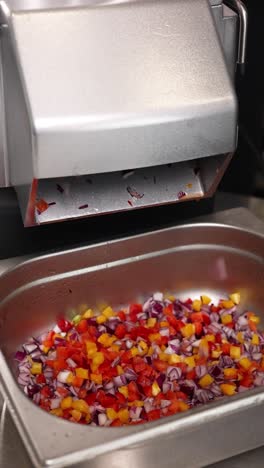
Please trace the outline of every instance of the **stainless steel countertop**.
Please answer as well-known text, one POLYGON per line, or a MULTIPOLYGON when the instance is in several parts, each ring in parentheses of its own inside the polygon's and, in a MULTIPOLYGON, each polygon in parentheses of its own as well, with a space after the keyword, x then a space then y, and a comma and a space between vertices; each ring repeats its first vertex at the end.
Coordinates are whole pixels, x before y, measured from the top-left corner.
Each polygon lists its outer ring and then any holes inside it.
MULTIPOLYGON (((6 408, 0 394, 0 468, 34 468, 27 455, 11 417, 6 408)), ((264 200, 236 196, 229 194, 220 194, 216 197, 215 206, 215 210, 218 211, 236 206, 241 206, 248 207, 252 213, 264 220, 264 200)), ((218 463, 207 468, 249 468, 247 467, 258 468, 263 467, 264 453, 264 446, 260 448, 218 463)), ((17 261, 16 257, 12 259, 2 260, 0 263, 0 273, 8 266, 13 266, 17 261)), ((263 437, 263 445, 264 443, 264 435, 263 437)))

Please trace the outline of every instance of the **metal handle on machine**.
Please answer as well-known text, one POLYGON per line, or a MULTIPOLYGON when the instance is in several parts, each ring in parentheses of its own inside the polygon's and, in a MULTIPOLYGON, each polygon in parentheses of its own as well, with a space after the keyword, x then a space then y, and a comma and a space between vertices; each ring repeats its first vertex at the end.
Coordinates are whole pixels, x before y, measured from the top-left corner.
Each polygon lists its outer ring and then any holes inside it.
POLYGON ((248 15, 247 10, 244 4, 241 0, 225 0, 225 3, 233 9, 239 16, 239 21, 240 25, 239 30, 239 35, 238 54, 237 63, 242 66, 242 71, 244 67, 246 60, 246 45, 247 39, 248 19, 248 15))

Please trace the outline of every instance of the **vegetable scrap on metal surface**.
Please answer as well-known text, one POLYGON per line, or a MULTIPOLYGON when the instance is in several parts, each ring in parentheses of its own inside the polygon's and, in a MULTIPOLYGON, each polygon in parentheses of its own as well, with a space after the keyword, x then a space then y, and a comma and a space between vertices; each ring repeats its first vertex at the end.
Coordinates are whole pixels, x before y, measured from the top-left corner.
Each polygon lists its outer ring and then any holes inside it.
POLYGON ((187 193, 183 191, 179 191, 177 195, 178 199, 181 199, 187 196, 187 193))
POLYGON ((136 199, 140 199, 144 197, 144 194, 142 194, 138 193, 135 189, 129 186, 127 187, 127 191, 131 196, 132 198, 136 199))
POLYGON ((49 208, 49 204, 43 199, 41 199, 36 202, 35 207, 39 215, 40 215, 44 212, 49 208))
POLYGON ((53 328, 39 337, 30 339, 15 356, 18 366, 18 382, 28 397, 37 405, 51 414, 78 423, 105 426, 117 426, 138 424, 183 412, 191 408, 264 385, 264 333, 258 330, 259 317, 251 311, 242 311, 239 306, 241 294, 235 293, 215 304, 206 294, 197 299, 180 300, 175 297, 156 292, 142 304, 134 303, 120 311, 108 306, 98 313, 89 308, 71 320, 62 317, 53 328))
POLYGON ((56 186, 57 192, 58 190, 61 194, 64 193, 64 189, 60 184, 56 184, 56 186))
POLYGON ((78 209, 83 209, 88 208, 88 204, 84 204, 80 206, 79 205, 78 209))
POLYGON ((134 175, 135 171, 133 170, 126 170, 128 171, 123 171, 122 174, 123 179, 126 179, 133 175, 134 175))

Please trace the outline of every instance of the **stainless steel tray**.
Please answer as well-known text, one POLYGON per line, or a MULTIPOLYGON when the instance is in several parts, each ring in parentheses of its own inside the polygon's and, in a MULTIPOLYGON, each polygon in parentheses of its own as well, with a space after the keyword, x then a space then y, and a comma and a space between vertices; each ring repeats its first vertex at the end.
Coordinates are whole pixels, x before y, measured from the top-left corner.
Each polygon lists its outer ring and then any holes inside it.
MULTIPOLYGON (((30 335, 41 331, 50 325, 58 311, 66 311, 85 302, 94 303, 99 299, 115 303, 126 302, 156 289, 170 289, 186 295, 203 291, 213 294, 240 288, 244 303, 260 313, 264 299, 264 226, 253 217, 248 223, 253 231, 225 225, 206 223, 180 226, 135 237, 45 256, 22 263, 2 276, 0 288, 0 370, 0 381, 6 402, 24 443, 36 467, 50 466, 55 467, 71 466, 100 468, 105 464, 113 468, 119 468, 124 465, 134 467, 197 468, 263 445, 262 424, 264 413, 264 391, 259 389, 191 411, 186 414, 140 426, 110 429, 79 426, 53 417, 34 406, 23 394, 15 383, 12 354, 18 345, 30 335)), ((237 220, 237 225, 242 223, 243 213, 237 220)), ((236 224, 235 215, 231 220, 236 224)))

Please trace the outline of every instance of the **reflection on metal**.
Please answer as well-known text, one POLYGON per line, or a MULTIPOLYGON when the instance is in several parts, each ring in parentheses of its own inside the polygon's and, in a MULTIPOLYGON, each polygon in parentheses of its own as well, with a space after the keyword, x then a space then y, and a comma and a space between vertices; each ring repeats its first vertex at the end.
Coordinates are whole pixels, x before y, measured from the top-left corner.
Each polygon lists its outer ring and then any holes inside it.
POLYGON ((242 1, 240 0, 225 0, 225 3, 229 6, 234 10, 235 10, 239 17, 239 35, 238 52, 237 63, 243 66, 245 65, 246 61, 246 47, 247 41, 248 19, 248 15, 246 7, 242 1))

